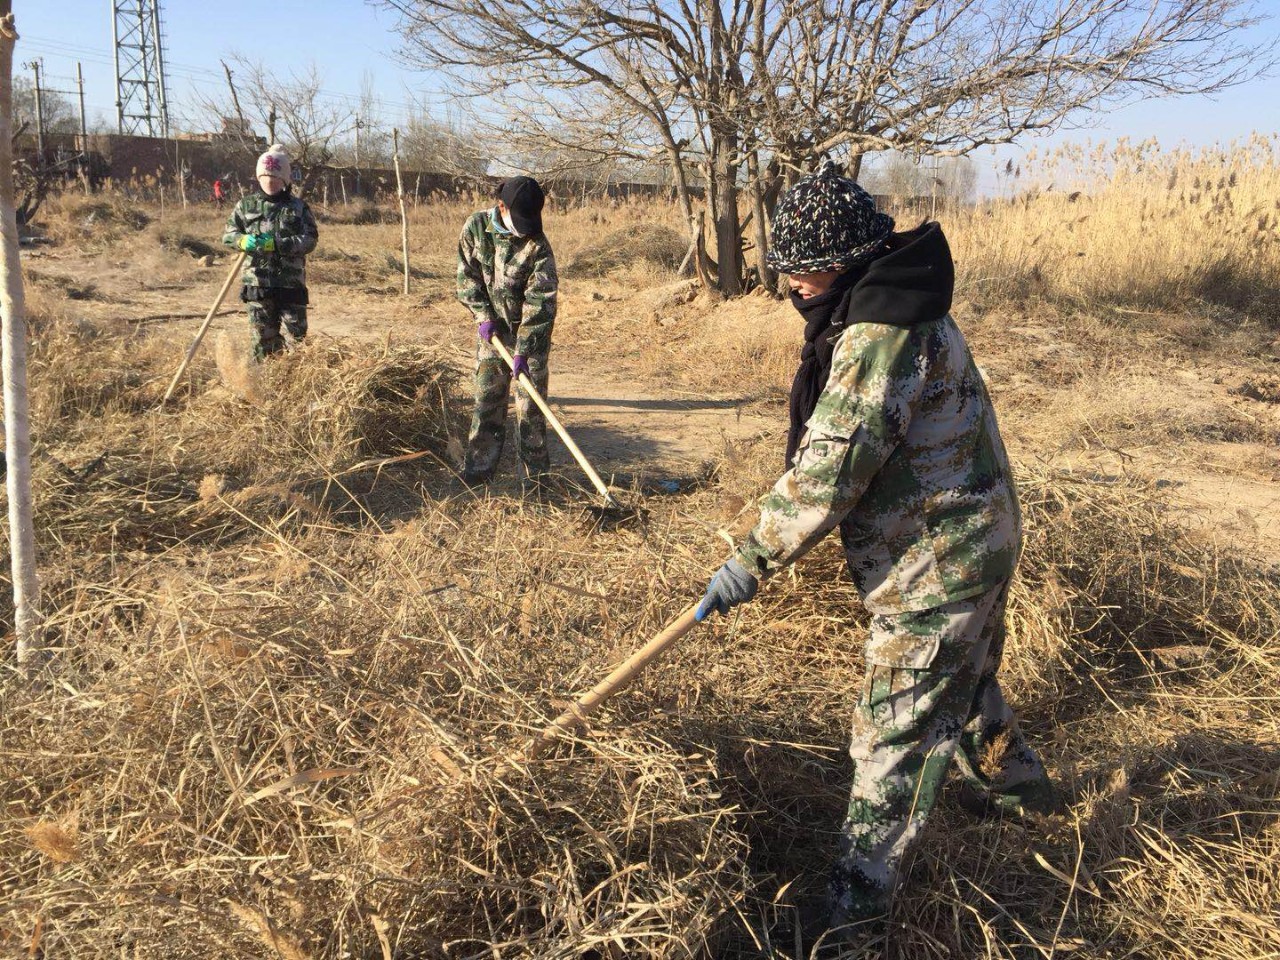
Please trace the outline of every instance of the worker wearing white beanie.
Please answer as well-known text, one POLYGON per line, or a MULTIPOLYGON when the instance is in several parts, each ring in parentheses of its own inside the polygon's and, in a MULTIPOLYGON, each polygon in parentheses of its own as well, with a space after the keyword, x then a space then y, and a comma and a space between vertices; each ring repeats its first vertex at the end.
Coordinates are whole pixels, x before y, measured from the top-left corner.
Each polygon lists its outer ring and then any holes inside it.
MULTIPOLYGON (((291 162, 285 147, 280 144, 273 144, 258 158, 255 175, 261 184, 261 179, 265 176, 279 178, 286 186, 291 180, 291 162)), ((278 191, 271 191, 264 185, 263 190, 269 193, 278 191)))
POLYGON ((223 243, 247 254, 242 280, 241 298, 248 306, 254 357, 259 360, 300 343, 306 337, 308 293, 306 282, 305 257, 315 249, 319 231, 307 203, 290 190, 291 164, 284 146, 275 143, 257 159, 256 174, 260 189, 241 198, 232 213, 223 236, 223 243))

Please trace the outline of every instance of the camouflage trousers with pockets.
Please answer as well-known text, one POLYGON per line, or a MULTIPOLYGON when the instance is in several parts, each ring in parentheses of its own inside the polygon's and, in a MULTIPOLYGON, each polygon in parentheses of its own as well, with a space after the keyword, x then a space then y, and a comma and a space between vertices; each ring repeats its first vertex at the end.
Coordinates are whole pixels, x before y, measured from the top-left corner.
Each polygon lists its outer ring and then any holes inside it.
POLYGON ((307 306, 303 304, 282 304, 273 300, 264 299, 247 302, 251 332, 251 345, 254 358, 260 360, 289 346, 294 346, 303 340, 307 333, 307 306))
POLYGON ((939 796, 953 758, 964 778, 994 810, 1043 809, 1053 798, 1053 788, 1038 757, 1025 740, 997 680, 1005 638, 1005 611, 1008 583, 975 597, 916 612, 873 616, 867 650, 867 673, 855 717, 850 753, 853 760, 853 787, 830 889, 833 927, 874 919, 887 913, 904 861, 939 796))
MULTIPOLYGON (((490 477, 496 470, 502 454, 512 371, 489 343, 480 340, 478 345, 474 395, 475 400, 463 471, 473 476, 490 477)), ((546 441, 546 418, 522 388, 516 387, 517 449, 523 477, 537 477, 549 470, 549 457, 546 441)), ((549 381, 548 354, 540 353, 527 356, 531 378, 539 393, 546 398, 549 381)), ((515 336, 508 335, 502 342, 514 353, 515 336)))

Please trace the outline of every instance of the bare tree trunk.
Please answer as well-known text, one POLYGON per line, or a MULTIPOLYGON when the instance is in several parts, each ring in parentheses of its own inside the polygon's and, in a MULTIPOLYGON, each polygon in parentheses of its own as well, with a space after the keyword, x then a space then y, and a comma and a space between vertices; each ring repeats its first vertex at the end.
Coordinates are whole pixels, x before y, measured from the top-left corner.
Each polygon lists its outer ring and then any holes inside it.
POLYGON ((695 234, 693 256, 693 263, 698 278, 704 290, 713 293, 714 284, 707 263, 704 237, 705 211, 699 211, 695 219, 695 234))
POLYGON ((410 293, 409 234, 405 198, 400 165, 398 128, 393 128, 393 162, 396 176, 398 200, 401 220, 402 231, 403 283, 403 293, 407 297, 410 293))
POLYGON ((726 296, 733 297, 742 294, 742 256, 741 229, 737 210, 738 193, 736 180, 737 166, 730 158, 736 147, 736 138, 730 133, 713 139, 711 163, 712 181, 710 187, 716 200, 712 212, 716 237, 719 290, 726 296))
POLYGON ((3 248, 0 260, 0 312, 2 318, 4 401, 11 560, 15 614, 16 661, 25 668, 33 665, 40 646, 39 584, 35 562, 27 374, 25 306, 21 272, 12 165, 12 65, 16 35, 10 0, 0 0, 0 244, 3 248))
POLYGON ((748 171, 753 211, 757 269, 760 285, 771 292, 776 288, 778 278, 776 273, 767 263, 767 258, 769 238, 766 223, 766 213, 763 187, 757 150, 753 149, 747 155, 748 171))

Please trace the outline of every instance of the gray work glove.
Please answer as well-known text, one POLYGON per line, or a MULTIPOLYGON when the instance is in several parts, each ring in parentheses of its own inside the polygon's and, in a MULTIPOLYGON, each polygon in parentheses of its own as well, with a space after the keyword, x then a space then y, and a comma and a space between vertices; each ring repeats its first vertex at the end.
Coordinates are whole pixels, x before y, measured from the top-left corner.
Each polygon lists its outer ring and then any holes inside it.
POLYGON ((729 559, 713 577, 702 600, 695 611, 695 619, 700 623, 714 611, 725 615, 735 605, 752 600, 757 592, 759 584, 758 578, 745 569, 736 559, 729 559))

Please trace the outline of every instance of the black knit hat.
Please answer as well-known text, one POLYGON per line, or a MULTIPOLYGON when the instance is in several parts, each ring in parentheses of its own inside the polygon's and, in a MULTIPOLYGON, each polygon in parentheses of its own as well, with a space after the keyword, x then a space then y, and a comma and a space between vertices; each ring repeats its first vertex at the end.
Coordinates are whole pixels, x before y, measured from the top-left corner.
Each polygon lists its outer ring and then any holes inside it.
POLYGON ((513 225, 521 236, 535 236, 542 233, 543 228, 541 216, 545 201, 544 192, 536 180, 526 176, 517 176, 503 182, 498 191, 498 197, 507 207, 513 225))
POLYGON ((771 246, 767 258, 768 265, 781 273, 792 274, 844 270, 870 259, 893 230, 893 218, 876 211, 874 199, 853 180, 840 176, 834 162, 825 159, 816 173, 803 177, 780 198, 774 215, 771 246))

